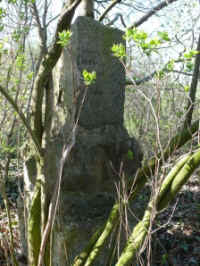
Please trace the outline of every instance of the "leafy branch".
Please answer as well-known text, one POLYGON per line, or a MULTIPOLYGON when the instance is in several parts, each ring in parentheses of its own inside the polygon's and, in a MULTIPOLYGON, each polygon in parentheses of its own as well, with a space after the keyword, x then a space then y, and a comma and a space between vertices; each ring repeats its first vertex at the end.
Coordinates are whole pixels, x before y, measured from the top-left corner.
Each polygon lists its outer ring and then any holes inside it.
POLYGON ((37 139, 33 131, 30 126, 30 125, 24 115, 15 102, 12 98, 2 86, 0 84, 0 91, 5 97, 8 101, 19 116, 21 120, 31 137, 36 148, 36 149, 40 156, 42 155, 42 150, 40 144, 39 144, 37 139))

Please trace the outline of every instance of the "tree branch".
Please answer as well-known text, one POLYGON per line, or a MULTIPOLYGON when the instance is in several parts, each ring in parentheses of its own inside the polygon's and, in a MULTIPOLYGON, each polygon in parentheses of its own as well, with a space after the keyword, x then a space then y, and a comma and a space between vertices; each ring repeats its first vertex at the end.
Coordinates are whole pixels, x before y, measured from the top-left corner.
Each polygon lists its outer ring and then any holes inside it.
POLYGON ((99 21, 101 22, 112 8, 116 5, 122 1, 120 0, 113 0, 110 5, 109 5, 101 16, 100 15, 99 21))
POLYGON ((184 123, 184 127, 186 127, 190 126, 192 120, 192 116, 194 108, 197 87, 199 75, 200 61, 200 34, 199 36, 197 46, 197 47, 196 51, 198 52, 196 55, 195 59, 195 63, 193 72, 192 79, 190 87, 188 103, 187 108, 186 110, 188 111, 186 115, 185 121, 184 123))
POLYGON ((118 13, 116 13, 114 18, 107 24, 106 25, 106 26, 110 26, 114 24, 114 21, 115 23, 118 19, 119 17, 121 21, 121 22, 124 27, 124 28, 128 28, 127 27, 124 21, 122 14, 118 13))
POLYGON ((58 15, 56 15, 56 16, 49 20, 46 25, 47 27, 55 20, 60 16, 58 15))
MULTIPOLYGON (((136 79, 136 80, 133 78, 135 82, 135 84, 132 84, 134 83, 130 80, 127 80, 126 83, 126 85, 137 85, 137 86, 142 84, 152 79, 154 79, 152 78, 156 75, 157 71, 152 72, 150 75, 149 75, 139 80, 136 79)), ((170 72, 181 74, 181 75, 192 76, 192 74, 191 73, 175 70, 171 70, 170 72)))
POLYGON ((12 98, 2 86, 0 84, 0 92, 4 95, 7 100, 12 106, 13 108, 19 116, 25 127, 30 135, 32 140, 35 145, 36 149, 41 157, 42 155, 42 150, 35 135, 30 126, 24 115, 15 102, 12 98))
POLYGON ((149 75, 139 80, 133 78, 135 83, 133 84, 133 81, 129 80, 126 81, 126 85, 136 85, 138 86, 150 80, 154 77, 157 72, 158 71, 155 71, 153 72, 149 75))
MULTIPOLYGON (((152 73, 141 79, 140 80, 136 79, 133 76, 134 84, 132 80, 128 80, 126 81, 126 85, 140 85, 152 79, 153 79, 154 76, 161 71, 168 73, 173 72, 186 75, 191 76, 192 76, 192 74, 185 72, 178 71, 174 70, 168 70, 168 68, 167 67, 170 62, 170 59, 164 66, 161 70, 156 70, 152 72, 152 73)), ((175 60, 174 59, 174 63, 179 63, 184 61, 181 57, 175 60)))
POLYGON ((80 2, 80 0, 75 0, 69 7, 65 6, 62 11, 59 19, 58 22, 54 38, 54 42, 50 50, 46 56, 43 59, 40 65, 37 76, 35 82, 33 91, 34 91, 33 100, 33 104, 34 126, 34 131, 39 143, 41 144, 42 140, 43 131, 42 112, 42 105, 44 93, 44 90, 48 82, 49 76, 53 68, 56 64, 61 54, 62 49, 61 45, 56 42, 58 42, 59 32, 62 32, 65 28, 65 30, 70 29, 71 22, 74 12, 75 8, 77 7, 80 2))
POLYGON ((188 76, 192 76, 192 74, 187 72, 175 70, 172 70, 171 72, 183 75, 188 76))
MULTIPOLYGON (((46 46, 46 32, 45 25, 41 25, 43 24, 41 23, 39 13, 35 2, 31 4, 32 10, 33 10, 33 14, 35 18, 37 25, 38 30, 41 43, 42 49, 42 51, 47 49, 46 46)), ((43 16, 44 18, 44 15, 43 16)))
POLYGON ((145 15, 136 22, 132 24, 129 28, 129 29, 140 26, 142 24, 148 20, 149 18, 162 9, 172 3, 178 1, 176 0, 166 0, 162 2, 153 8, 145 15))

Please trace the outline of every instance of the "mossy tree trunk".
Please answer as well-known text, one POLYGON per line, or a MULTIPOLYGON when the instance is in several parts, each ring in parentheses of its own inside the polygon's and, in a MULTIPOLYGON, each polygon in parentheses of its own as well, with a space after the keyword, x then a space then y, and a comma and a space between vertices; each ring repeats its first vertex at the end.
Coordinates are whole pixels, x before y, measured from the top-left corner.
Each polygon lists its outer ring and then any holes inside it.
POLYGON ((179 161, 176 164, 169 173, 162 183, 161 188, 155 200, 151 201, 148 205, 146 209, 142 220, 136 225, 131 234, 125 248, 120 257, 116 265, 119 266, 126 266, 131 265, 137 254, 144 243, 145 240, 148 235, 151 222, 156 218, 156 214, 160 211, 167 207, 167 206, 176 196, 182 187, 188 180, 194 171, 200 164, 200 149, 199 149, 193 153, 185 156, 179 161))

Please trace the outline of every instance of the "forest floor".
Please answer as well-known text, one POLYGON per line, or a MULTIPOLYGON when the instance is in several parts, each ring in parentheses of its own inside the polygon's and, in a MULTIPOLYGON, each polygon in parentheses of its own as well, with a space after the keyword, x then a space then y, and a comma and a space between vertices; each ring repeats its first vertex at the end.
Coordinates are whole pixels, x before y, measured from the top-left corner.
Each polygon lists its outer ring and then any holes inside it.
MULTIPOLYGON (((164 211, 158 215, 152 227, 151 242, 150 252, 141 255, 137 266, 142 265, 147 266, 157 266, 161 265, 166 266, 193 266, 200 265, 200 181, 198 176, 194 175, 186 185, 185 184, 175 201, 164 211), (147 261, 151 261, 149 265, 147 261)), ((9 265, 10 258, 9 243, 9 236, 8 221, 5 210, 6 209, 0 208, 0 266, 9 265)), ((14 240, 14 246, 15 250, 19 255, 20 251, 18 225, 15 205, 13 203, 11 212, 14 240)), ((149 190, 147 186, 138 201, 146 203, 149 198, 149 190)))

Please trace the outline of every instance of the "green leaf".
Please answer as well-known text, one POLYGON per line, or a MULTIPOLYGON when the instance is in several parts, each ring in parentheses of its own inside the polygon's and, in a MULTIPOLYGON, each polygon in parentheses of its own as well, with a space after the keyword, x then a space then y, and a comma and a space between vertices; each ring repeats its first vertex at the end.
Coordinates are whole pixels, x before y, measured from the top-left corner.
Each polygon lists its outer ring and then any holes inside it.
POLYGON ((190 50, 190 51, 183 54, 184 58, 186 59, 190 59, 194 57, 198 54, 199 54, 199 52, 195 50, 190 50))
POLYGON ((114 44, 111 49, 115 57, 117 57, 121 59, 124 59, 122 58, 126 57, 126 50, 124 45, 122 44, 114 44))
MULTIPOLYGON (((142 48, 143 52, 148 56, 152 55, 151 54, 151 52, 153 52, 157 53, 157 51, 155 48, 159 47, 163 42, 164 41, 170 41, 170 39, 167 32, 160 32, 158 33, 158 37, 153 38, 148 41, 148 34, 142 30, 139 30, 135 28, 133 29, 128 29, 125 33, 123 37, 125 39, 129 41, 129 40, 133 40, 136 44, 138 47, 142 48)), ((118 50, 118 54, 115 50, 115 55, 118 57, 120 57, 120 53, 118 50)), ((122 58, 122 55, 121 56, 122 58)))
POLYGON ((25 55, 21 54, 19 54, 16 59, 16 67, 20 70, 24 70, 25 68, 25 55))
POLYGON ((149 43, 151 47, 155 47, 160 45, 161 43, 161 41, 157 38, 155 38, 151 40, 150 41, 149 43))
POLYGON ((27 78, 28 80, 32 80, 34 72, 31 72, 27 74, 27 78))
POLYGON ((82 74, 83 76, 85 85, 88 86, 95 82, 96 78, 96 73, 95 71, 89 72, 87 70, 83 70, 82 74))
POLYGON ((69 42, 72 35, 72 32, 68 30, 69 31, 64 30, 64 31, 58 33, 59 37, 59 41, 57 43, 61 45, 63 47, 67 46, 69 42))
POLYGON ((150 49, 150 47, 149 43, 141 43, 140 45, 143 50, 145 51, 150 49))
POLYGON ((164 32, 158 32, 158 36, 162 39, 160 40, 166 41, 170 41, 170 39, 167 32, 163 31, 164 32))
POLYGON ((189 62, 186 63, 186 65, 187 71, 191 72, 193 70, 194 64, 193 63, 189 61, 189 62))
POLYGON ((190 88, 189 86, 184 86, 184 91, 187 92, 191 89, 190 88))
POLYGON ((165 74, 163 70, 159 71, 158 71, 156 75, 159 80, 160 80, 164 77, 164 73, 165 74))
POLYGON ((133 40, 135 40, 137 42, 142 40, 142 41, 146 40, 148 36, 146 32, 137 30, 133 35, 133 40))
POLYGON ((170 60, 166 67, 167 70, 169 71, 173 71, 174 67, 174 60, 170 60))
POLYGON ((128 41, 131 39, 132 39, 132 37, 136 29, 135 28, 133 29, 127 29, 124 35, 123 36, 124 39, 128 41))

